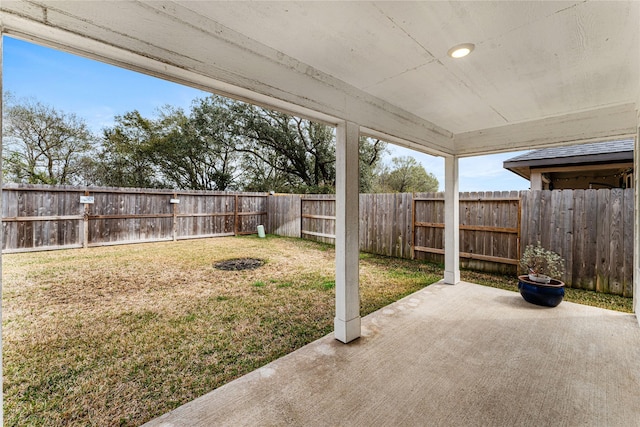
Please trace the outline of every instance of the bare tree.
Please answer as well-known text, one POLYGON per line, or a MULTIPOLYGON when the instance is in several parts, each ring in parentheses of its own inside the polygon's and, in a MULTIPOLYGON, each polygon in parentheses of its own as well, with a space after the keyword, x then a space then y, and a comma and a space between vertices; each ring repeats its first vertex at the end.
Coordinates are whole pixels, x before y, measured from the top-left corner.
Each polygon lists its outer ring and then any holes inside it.
POLYGON ((38 102, 25 101, 7 106, 3 123, 3 155, 5 180, 19 182, 53 184, 74 184, 81 180, 80 172, 83 165, 83 159, 92 153, 94 146, 94 138, 84 121, 73 114, 67 114, 38 102))
POLYGON ((374 139, 362 136, 361 135, 359 142, 359 169, 360 175, 359 180, 361 193, 367 193, 374 192, 377 178, 376 172, 385 153, 387 153, 387 143, 378 139, 374 139))

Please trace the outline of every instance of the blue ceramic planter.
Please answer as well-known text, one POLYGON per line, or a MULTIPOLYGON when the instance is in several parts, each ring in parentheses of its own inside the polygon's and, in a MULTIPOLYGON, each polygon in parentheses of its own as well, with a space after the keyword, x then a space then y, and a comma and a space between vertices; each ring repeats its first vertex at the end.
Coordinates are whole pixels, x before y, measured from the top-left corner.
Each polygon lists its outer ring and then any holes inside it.
POLYGON ((565 294, 564 283, 557 280, 551 279, 551 283, 547 284, 534 282, 528 279, 528 276, 524 275, 518 277, 519 281, 518 286, 520 293, 525 300, 530 303, 543 306, 554 307, 560 304, 565 294))

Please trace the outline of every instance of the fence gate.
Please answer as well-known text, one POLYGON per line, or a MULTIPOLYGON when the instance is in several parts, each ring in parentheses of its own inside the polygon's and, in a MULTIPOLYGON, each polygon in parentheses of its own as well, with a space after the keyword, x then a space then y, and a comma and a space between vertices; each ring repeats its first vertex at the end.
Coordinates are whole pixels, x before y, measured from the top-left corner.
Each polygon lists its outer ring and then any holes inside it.
MULTIPOLYGON (((520 229, 521 213, 519 196, 507 196, 493 197, 494 193, 463 193, 460 199, 460 256, 463 267, 468 268, 509 272, 517 266, 520 258, 520 229)), ((444 198, 442 194, 424 197, 414 197, 412 208, 412 258, 427 259, 441 263, 444 252, 444 198)))
POLYGON ((336 220, 335 205, 335 198, 332 196, 325 196, 303 197, 300 204, 300 219, 301 223, 300 230, 301 238, 309 239, 326 243, 335 243, 335 226, 336 220))

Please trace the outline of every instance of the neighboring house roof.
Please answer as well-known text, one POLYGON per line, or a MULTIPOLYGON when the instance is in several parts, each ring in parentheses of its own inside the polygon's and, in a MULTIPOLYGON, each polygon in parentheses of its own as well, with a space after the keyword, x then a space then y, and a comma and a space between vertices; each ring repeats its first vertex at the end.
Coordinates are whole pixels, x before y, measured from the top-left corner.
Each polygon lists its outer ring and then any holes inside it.
POLYGON ((502 167, 528 179, 530 178, 530 168, 576 165, 620 163, 623 162, 633 162, 634 140, 621 140, 619 141, 610 141, 577 145, 573 146, 557 147, 536 150, 505 160, 502 167))

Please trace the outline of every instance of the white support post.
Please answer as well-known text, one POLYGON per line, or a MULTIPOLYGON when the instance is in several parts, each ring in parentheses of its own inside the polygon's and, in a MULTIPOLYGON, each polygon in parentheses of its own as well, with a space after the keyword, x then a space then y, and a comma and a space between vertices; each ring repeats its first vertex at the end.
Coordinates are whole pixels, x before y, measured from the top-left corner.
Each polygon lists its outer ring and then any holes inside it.
POLYGON ((542 175, 540 172, 536 172, 532 171, 530 177, 530 190, 534 191, 537 190, 542 190, 543 188, 543 182, 542 175))
POLYGON ((640 233, 640 93, 639 91, 636 106, 636 133, 634 145, 634 165, 633 169, 634 201, 634 240, 633 263, 633 296, 632 309, 636 316, 637 321, 640 325, 640 233))
POLYGON ((334 330, 335 338, 343 343, 347 343, 360 337, 361 331, 359 288, 359 154, 358 146, 359 138, 359 126, 353 123, 347 122, 337 126, 336 144, 336 237, 335 241, 336 271, 335 291, 336 299, 336 314, 334 322, 334 330))
MULTIPOLYGON (((2 153, 2 133, 3 125, 2 121, 3 113, 3 100, 1 95, 3 91, 2 83, 3 79, 3 64, 2 60, 3 56, 3 37, 2 24, 0 21, 0 153, 2 153)), ((2 156, 0 156, 0 229, 2 224, 1 222, 2 218, 1 212, 3 212, 2 195, 2 185, 3 181, 2 170, 2 156)), ((2 397, 2 403, 4 403, 3 384, 3 369, 2 358, 0 358, 0 397, 2 397)), ((2 301, 2 256, 0 250, 0 301, 2 301)), ((0 354, 2 354, 3 345, 2 338, 2 332, 0 329, 0 354)), ((3 411, 0 407, 0 425, 4 425, 3 420, 3 411)), ((2 233, 0 233, 0 249, 2 246, 2 233)), ((0 318, 2 318, 2 304, 0 304, 0 318)))
POLYGON ((459 255, 459 187, 458 156, 447 156, 445 159, 445 255, 445 266, 444 281, 448 284, 457 284, 460 280, 459 255))

